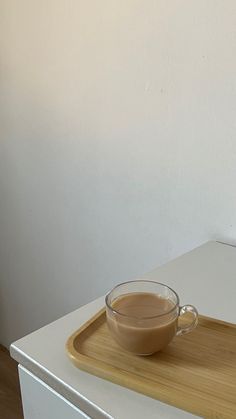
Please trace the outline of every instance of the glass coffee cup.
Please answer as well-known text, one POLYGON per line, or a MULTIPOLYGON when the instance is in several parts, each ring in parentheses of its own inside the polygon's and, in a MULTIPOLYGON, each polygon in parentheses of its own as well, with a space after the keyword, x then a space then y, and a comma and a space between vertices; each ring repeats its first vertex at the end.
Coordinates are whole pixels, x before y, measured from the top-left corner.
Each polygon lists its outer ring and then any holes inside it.
POLYGON ((190 332, 197 326, 198 320, 198 313, 196 308, 191 305, 180 306, 178 294, 167 285, 153 281, 141 279, 122 283, 113 288, 106 296, 105 300, 106 304, 106 311, 107 323, 112 336, 121 347, 132 353, 139 355, 150 355, 164 349, 172 340, 175 336, 179 336, 190 332), (184 326, 178 325, 178 319, 187 313, 191 314, 191 321, 185 322, 184 326))

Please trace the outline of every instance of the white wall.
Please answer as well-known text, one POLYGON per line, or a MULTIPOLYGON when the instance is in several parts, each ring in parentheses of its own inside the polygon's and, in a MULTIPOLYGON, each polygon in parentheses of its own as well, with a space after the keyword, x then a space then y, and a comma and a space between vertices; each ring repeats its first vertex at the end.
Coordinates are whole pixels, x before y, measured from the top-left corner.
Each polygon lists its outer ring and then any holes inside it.
POLYGON ((32 0, 0 0, 1 79, 0 206, 0 342, 6 344, 100 295, 116 283, 137 276, 209 239, 217 238, 231 242, 236 240, 236 141, 235 137, 236 121, 236 4, 234 0, 32 0))

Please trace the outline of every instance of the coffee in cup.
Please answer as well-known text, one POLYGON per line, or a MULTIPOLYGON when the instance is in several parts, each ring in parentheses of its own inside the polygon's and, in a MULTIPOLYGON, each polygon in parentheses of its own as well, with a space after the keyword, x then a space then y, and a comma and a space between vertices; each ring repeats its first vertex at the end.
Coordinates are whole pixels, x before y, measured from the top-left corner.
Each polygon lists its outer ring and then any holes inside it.
POLYGON ((166 285, 154 281, 144 280, 136 280, 117 285, 106 297, 106 309, 107 323, 112 336, 120 346, 132 353, 140 355, 149 355, 164 349, 172 340, 174 336, 188 333, 196 327, 198 320, 198 314, 196 308, 190 305, 179 307, 179 298, 176 292, 166 285), (182 327, 178 327, 178 318, 187 312, 191 312, 193 318, 191 323, 182 327))

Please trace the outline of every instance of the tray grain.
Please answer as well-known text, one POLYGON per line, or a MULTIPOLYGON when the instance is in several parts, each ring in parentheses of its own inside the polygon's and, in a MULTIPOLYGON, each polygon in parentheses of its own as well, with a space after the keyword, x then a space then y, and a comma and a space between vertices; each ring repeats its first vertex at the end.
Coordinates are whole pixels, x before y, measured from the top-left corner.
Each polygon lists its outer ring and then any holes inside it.
POLYGON ((69 338, 66 345, 67 352, 70 358, 77 367, 90 373, 184 410, 205 418, 218 419, 236 419, 236 325, 205 317, 200 315, 198 327, 191 333, 174 339, 165 351, 146 357, 137 356, 129 353, 118 346, 110 335, 106 322, 105 309, 102 309, 69 338))

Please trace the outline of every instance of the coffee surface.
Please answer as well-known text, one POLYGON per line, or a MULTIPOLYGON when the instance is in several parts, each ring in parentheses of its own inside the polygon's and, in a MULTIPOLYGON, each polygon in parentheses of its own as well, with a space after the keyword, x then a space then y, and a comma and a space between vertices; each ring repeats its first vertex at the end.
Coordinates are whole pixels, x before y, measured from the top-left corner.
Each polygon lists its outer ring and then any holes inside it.
POLYGON ((148 293, 130 293, 117 298, 112 305, 115 310, 122 314, 138 318, 146 318, 151 317, 158 316, 169 313, 174 307, 174 303, 172 301, 162 297, 156 294, 148 293))
POLYGON ((162 297, 156 294, 146 293, 131 293, 120 296, 112 302, 112 308, 118 312, 118 314, 108 310, 107 315, 108 325, 115 340, 126 349, 137 354, 150 354, 165 348, 175 335, 177 327, 177 316, 174 303, 170 300, 162 297))

